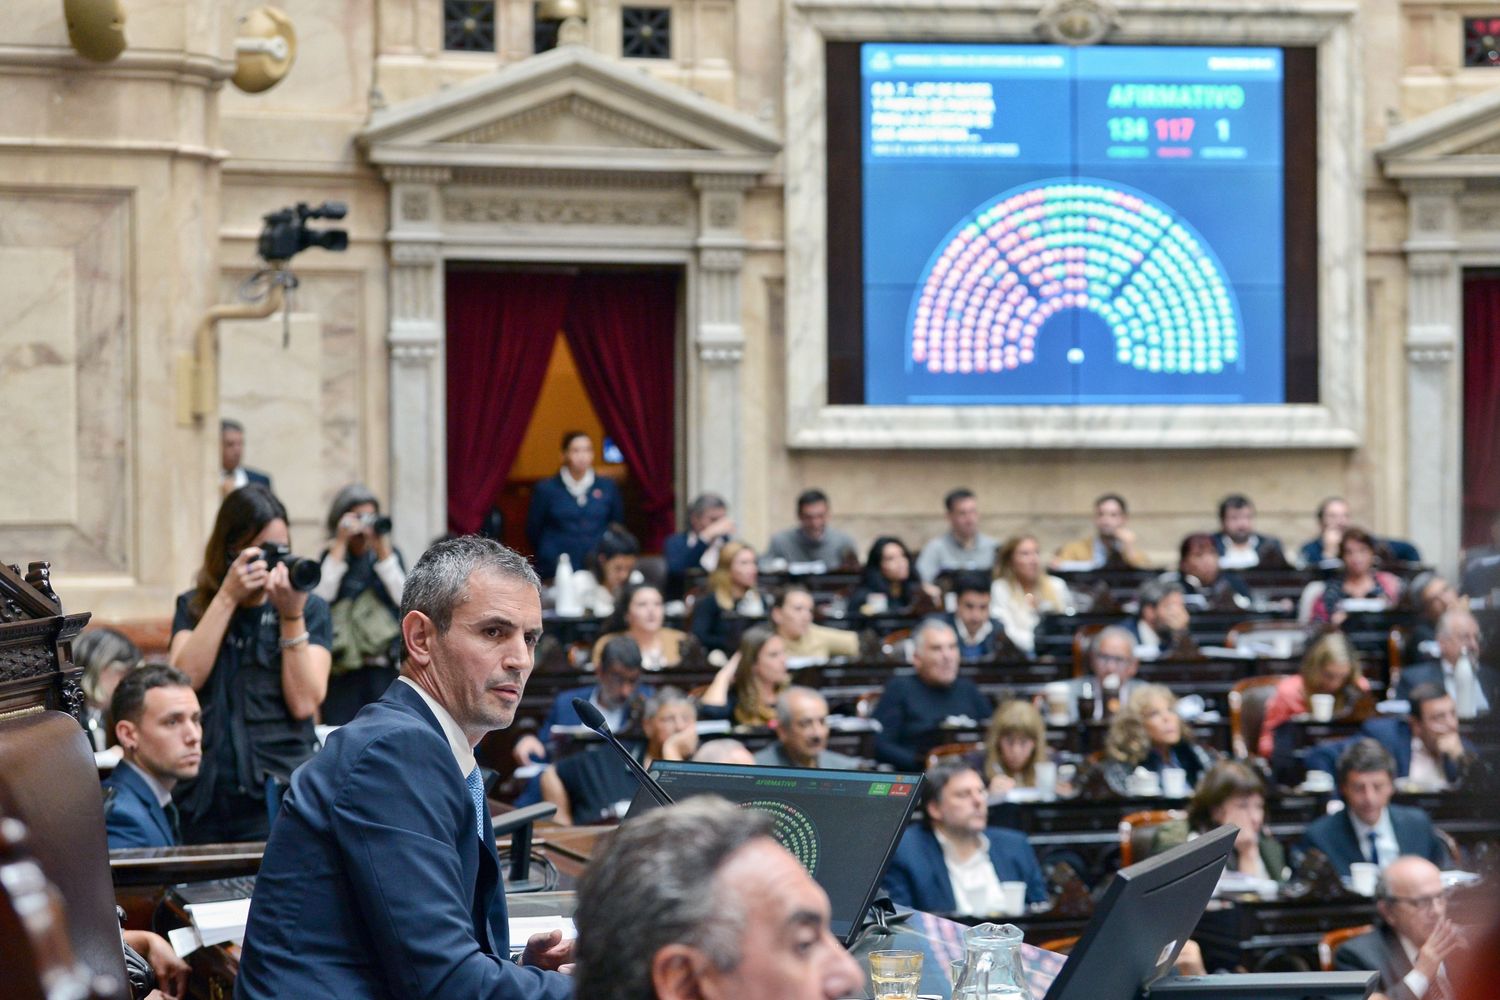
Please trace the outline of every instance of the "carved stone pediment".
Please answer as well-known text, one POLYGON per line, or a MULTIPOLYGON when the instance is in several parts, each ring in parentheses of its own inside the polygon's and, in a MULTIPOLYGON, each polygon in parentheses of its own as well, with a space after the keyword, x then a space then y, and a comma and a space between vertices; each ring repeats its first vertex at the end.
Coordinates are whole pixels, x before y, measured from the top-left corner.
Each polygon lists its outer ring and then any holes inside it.
POLYGON ((1386 175, 1394 179, 1459 179, 1493 177, 1500 162, 1500 91, 1490 91, 1461 100, 1391 129, 1388 140, 1375 151, 1386 175))
POLYGON ((571 44, 521 61, 464 85, 381 109, 359 137, 371 161, 387 167, 552 167, 577 170, 606 169, 634 172, 765 172, 780 147, 778 137, 760 121, 677 86, 659 81, 639 69, 603 57, 581 46, 571 44))
POLYGON ((563 147, 611 147, 663 149, 701 148, 670 132, 619 112, 579 94, 569 94, 449 137, 446 142, 476 145, 533 145, 563 147))

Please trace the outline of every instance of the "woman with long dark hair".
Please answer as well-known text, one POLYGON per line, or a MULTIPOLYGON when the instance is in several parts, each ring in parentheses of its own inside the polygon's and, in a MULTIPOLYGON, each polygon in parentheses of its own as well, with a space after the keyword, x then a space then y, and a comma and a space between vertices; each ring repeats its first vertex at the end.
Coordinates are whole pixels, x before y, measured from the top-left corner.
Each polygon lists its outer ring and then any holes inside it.
POLYGON ((859 583, 851 595, 848 607, 853 614, 878 614, 887 612, 901 614, 920 614, 937 608, 940 596, 935 587, 924 585, 915 568, 915 562, 909 550, 900 539, 893 536, 881 536, 874 541, 869 550, 859 583))
POLYGON ((178 596, 170 646, 170 663, 187 674, 198 692, 203 714, 203 759, 198 778, 177 786, 174 796, 181 814, 184 842, 197 843, 264 840, 269 830, 269 811, 292 771, 315 752, 313 718, 326 694, 331 666, 331 626, 328 606, 320 597, 292 586, 286 562, 268 565, 267 550, 290 548, 288 520, 284 505, 264 486, 250 485, 229 493, 219 509, 193 589, 178 596))

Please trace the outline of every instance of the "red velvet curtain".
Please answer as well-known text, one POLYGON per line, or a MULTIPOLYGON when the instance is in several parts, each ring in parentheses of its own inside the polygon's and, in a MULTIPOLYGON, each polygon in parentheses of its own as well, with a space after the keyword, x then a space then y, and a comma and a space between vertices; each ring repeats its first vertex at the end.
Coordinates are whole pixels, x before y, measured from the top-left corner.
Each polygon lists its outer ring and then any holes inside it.
POLYGON ((475 533, 501 493, 538 400, 556 337, 563 324, 573 280, 571 275, 449 271, 446 278, 447 366, 447 466, 449 531, 475 533))
POLYGON ((657 551, 673 529, 674 365, 677 304, 676 274, 598 273, 579 275, 571 293, 572 300, 564 328, 582 380, 606 431, 620 448, 640 490, 648 528, 641 544, 646 551, 657 551))
POLYGON ((1464 420, 1463 443, 1463 541, 1465 545, 1486 544, 1489 538, 1489 525, 1500 508, 1500 277, 1476 277, 1465 278, 1463 310, 1464 338, 1463 395, 1464 420))

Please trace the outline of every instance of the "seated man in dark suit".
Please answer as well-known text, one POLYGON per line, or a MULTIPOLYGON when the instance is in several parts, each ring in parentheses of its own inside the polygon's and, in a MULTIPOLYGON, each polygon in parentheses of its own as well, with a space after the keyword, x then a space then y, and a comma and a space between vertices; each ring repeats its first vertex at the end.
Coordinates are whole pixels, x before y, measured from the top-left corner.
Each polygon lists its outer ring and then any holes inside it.
POLYGON ((840 769, 851 770, 860 768, 861 760, 828 749, 829 730, 827 701, 818 691, 806 687, 792 686, 783 691, 777 701, 777 740, 754 754, 754 763, 761 765, 840 769))
POLYGON ((1149 581, 1140 587, 1138 593, 1138 615, 1126 621, 1125 626, 1135 637, 1142 656, 1151 653, 1160 656, 1166 655, 1178 644, 1189 640, 1190 617, 1184 601, 1184 592, 1182 584, 1157 580, 1149 581))
POLYGON ((968 763, 942 763, 927 772, 923 796, 922 824, 907 827, 882 883, 895 903, 928 912, 983 916, 1003 912, 1000 882, 1025 881, 1028 904, 1047 900, 1046 884, 1035 855, 1025 836, 1017 831, 987 826, 987 790, 981 775, 968 763))
POLYGON ((1441 867, 1449 862, 1448 851, 1436 834, 1428 816, 1419 808, 1391 804, 1394 791, 1395 764, 1391 754, 1374 739, 1362 738, 1351 743, 1338 760, 1338 784, 1345 806, 1342 811, 1319 818, 1309 825, 1300 846, 1304 852, 1314 848, 1325 855, 1341 877, 1348 877, 1352 863, 1368 862, 1386 866, 1402 855, 1418 855, 1441 867))
MULTIPOLYGON (((589 825, 622 818, 638 787, 636 779, 611 747, 597 745, 588 750, 564 757, 541 774, 540 789, 542 798, 557 805, 556 822, 563 824, 589 825)), ((663 744, 673 735, 693 728, 697 720, 694 703, 674 687, 666 687, 646 701, 640 724, 647 743, 632 748, 637 761, 649 769, 652 761, 663 758, 663 744)))
POLYGON ((1362 731, 1382 744, 1394 758, 1397 778, 1423 790, 1439 790, 1463 785, 1480 773, 1479 758, 1473 746, 1463 739, 1453 698, 1437 685, 1424 683, 1409 693, 1409 718, 1405 720, 1388 717, 1371 718, 1362 727, 1362 731))
POLYGON ((668 600, 681 600, 685 594, 688 573, 693 570, 711 571, 717 566, 719 553, 725 543, 734 537, 735 525, 728 515, 727 504, 720 495, 705 492, 694 498, 687 507, 688 530, 668 536, 663 545, 663 556, 667 569, 666 589, 663 596, 668 600))
POLYGON ((147 665, 130 672, 117 684, 109 711, 124 758, 105 783, 105 816, 108 844, 111 849, 178 846, 180 839, 177 809, 171 793, 178 781, 197 777, 201 760, 201 710, 189 678, 182 672, 166 665, 147 665))
POLYGON ((1472 613, 1460 605, 1443 613, 1436 626, 1436 639, 1439 651, 1438 659, 1412 665, 1402 670, 1394 697, 1407 700, 1412 690, 1421 684, 1439 684, 1451 695, 1458 699, 1457 679, 1460 660, 1467 658, 1476 678, 1475 705, 1476 714, 1487 714, 1493 701, 1499 694, 1500 680, 1495 671, 1480 665, 1480 634, 1478 624, 1472 613))
POLYGON ((972 571, 962 571, 953 576, 953 591, 956 597, 955 611, 944 618, 953 627, 957 636, 961 661, 966 661, 991 660, 1014 649, 1006 636, 1004 625, 991 615, 991 584, 988 577, 972 571))
POLYGON ((652 696, 651 686, 639 684, 643 667, 642 653, 636 641, 621 634, 604 644, 596 670, 597 684, 565 690, 557 695, 537 735, 526 734, 517 740, 513 753, 518 763, 523 765, 548 758, 547 744, 554 726, 580 726, 582 722, 572 704, 573 699, 582 698, 595 704, 614 733, 622 733, 633 727, 644 699, 652 696))
POLYGON ((1220 502, 1218 510, 1220 531, 1211 536, 1212 543, 1220 559, 1219 565, 1226 570, 1253 568, 1264 563, 1283 567, 1287 565, 1280 540, 1273 536, 1262 536, 1255 532, 1255 506, 1249 498, 1240 494, 1232 494, 1220 502))
POLYGON ((1414 1000, 1455 996, 1443 962, 1463 946, 1463 939, 1445 913, 1447 901, 1440 870, 1425 858, 1404 856, 1392 862, 1379 879, 1376 904, 1379 917, 1376 929, 1345 941, 1334 953, 1334 969, 1352 971, 1366 970, 1380 972, 1379 992, 1391 1000, 1414 1000))
POLYGON ((489 810, 473 749, 488 733, 511 724, 534 663, 534 651, 542 630, 540 582, 527 559, 489 539, 466 535, 436 543, 423 554, 408 577, 401 606, 405 657, 401 674, 380 699, 330 736, 324 748, 294 773, 267 842, 248 918, 236 988, 238 1000, 307 997, 371 1000, 443 996, 496 1000, 567 1000, 573 996, 572 979, 553 971, 570 957, 559 931, 531 936, 519 965, 510 960, 508 918, 489 810))
POLYGON ((934 742, 931 737, 949 717, 966 717, 979 726, 991 715, 991 704, 973 682, 959 676, 959 654, 955 630, 941 619, 929 618, 918 623, 913 632, 914 676, 893 676, 886 684, 872 715, 883 726, 876 738, 876 758, 900 770, 913 771, 922 769, 923 741, 934 742))

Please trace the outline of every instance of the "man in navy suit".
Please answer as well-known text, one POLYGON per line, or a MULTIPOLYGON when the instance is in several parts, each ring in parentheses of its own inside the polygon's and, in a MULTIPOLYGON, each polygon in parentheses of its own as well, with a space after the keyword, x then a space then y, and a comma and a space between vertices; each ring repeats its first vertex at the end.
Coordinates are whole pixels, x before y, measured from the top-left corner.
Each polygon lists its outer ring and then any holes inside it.
POLYGON ((221 423, 221 476, 220 491, 222 497, 245 485, 258 484, 271 490, 271 478, 264 473, 243 465, 244 441, 245 434, 243 425, 236 420, 224 419, 221 423))
POLYGON ((987 826, 987 789, 981 775, 967 763, 940 764, 927 772, 924 794, 924 823, 907 827, 882 883, 894 902, 927 912, 985 915, 1002 913, 1000 882, 1025 881, 1027 903, 1044 902, 1047 897, 1045 882, 1036 857, 1024 835, 1016 831, 987 826))
POLYGON ((536 735, 527 734, 517 741, 513 753, 518 764, 524 765, 548 759, 547 744, 554 726, 578 726, 583 723, 572 703, 576 697, 594 703, 614 733, 626 732, 637 721, 645 700, 653 695, 651 685, 639 685, 643 667, 641 652, 636 642, 627 636, 619 634, 604 645, 596 668, 597 684, 564 690, 556 696, 547 716, 536 735))
POLYGON ((112 695, 110 713, 124 758, 104 785, 106 798, 105 815, 108 845, 111 849, 175 846, 181 841, 177 810, 171 796, 177 781, 197 777, 201 761, 201 709, 190 679, 178 669, 163 665, 147 665, 130 672, 119 683, 112 695))
POLYGON ((245 934, 236 994, 240 1000, 324 996, 348 1000, 446 996, 500 1000, 564 1000, 572 995, 572 979, 554 972, 571 954, 559 931, 531 936, 519 965, 510 961, 507 915, 493 830, 473 747, 489 732, 511 724, 532 668, 542 625, 539 579, 524 558, 490 539, 468 536, 437 543, 422 556, 408 578, 401 607, 405 658, 401 675, 385 694, 330 737, 324 749, 294 773, 266 846, 245 934))
POLYGON ((1390 753, 1374 739, 1362 738, 1351 743, 1338 760, 1338 783, 1345 807, 1341 812, 1319 818, 1307 827, 1301 846, 1302 850, 1315 849, 1326 855, 1340 876, 1348 877, 1352 863, 1369 862, 1385 867, 1403 855, 1418 855, 1441 867, 1449 862, 1448 850, 1436 834, 1428 816, 1419 808, 1390 804, 1394 791, 1395 763, 1390 753))

